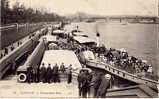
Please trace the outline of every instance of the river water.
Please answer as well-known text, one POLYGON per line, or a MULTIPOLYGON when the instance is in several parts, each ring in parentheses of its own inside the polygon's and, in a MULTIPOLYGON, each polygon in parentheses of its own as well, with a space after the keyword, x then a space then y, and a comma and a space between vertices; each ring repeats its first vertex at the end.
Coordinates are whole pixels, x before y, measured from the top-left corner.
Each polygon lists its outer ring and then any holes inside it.
POLYGON ((119 49, 124 48, 129 54, 130 55, 134 56, 143 60, 147 60, 149 65, 150 64, 152 65, 154 70, 157 69, 157 30, 158 26, 155 24, 131 24, 123 25, 119 23, 110 23, 100 22, 88 23, 82 22, 80 23, 71 23, 71 26, 76 27, 77 25, 79 26, 79 30, 81 30, 90 37, 96 39, 96 32, 97 30, 100 34, 100 39, 101 41, 105 46, 110 48, 111 47, 117 49, 119 49))

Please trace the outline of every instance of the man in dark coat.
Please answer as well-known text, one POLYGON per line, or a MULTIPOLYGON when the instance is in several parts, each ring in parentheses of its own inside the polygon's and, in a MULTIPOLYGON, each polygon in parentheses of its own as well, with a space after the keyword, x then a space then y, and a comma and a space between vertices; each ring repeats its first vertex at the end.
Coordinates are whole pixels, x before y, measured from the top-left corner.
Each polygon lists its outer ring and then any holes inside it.
POLYGON ((109 87, 110 89, 110 83, 111 75, 109 74, 104 75, 106 76, 102 76, 101 81, 101 83, 97 92, 97 97, 100 98, 105 98, 106 96, 106 94, 109 87))
POLYGON ((84 98, 86 98, 88 96, 89 98, 90 94, 90 89, 91 85, 89 84, 91 84, 92 76, 86 69, 85 71, 81 71, 81 72, 78 77, 79 87, 79 95, 83 97, 84 98))
POLYGON ((54 83, 59 82, 60 82, 59 73, 59 69, 57 65, 57 62, 53 68, 53 82, 56 82, 54 83))
POLYGON ((31 83, 33 80, 33 69, 30 65, 27 69, 27 77, 28 83, 31 83))
POLYGON ((47 79, 47 82, 50 83, 51 83, 51 79, 52 73, 51 64, 49 64, 49 67, 48 65, 46 72, 47 70, 46 74, 47 76, 46 75, 47 79))
POLYGON ((13 51, 15 49, 13 45, 11 45, 11 51, 13 51))
POLYGON ((87 88, 88 96, 90 96, 90 89, 91 85, 90 87, 91 83, 93 77, 92 74, 87 71, 86 70, 87 82, 87 88))
POLYGON ((82 85, 81 84, 82 88, 81 86, 82 93, 82 97, 85 98, 87 97, 87 93, 89 95, 90 88, 89 90, 90 86, 90 77, 87 70, 83 72, 85 73, 82 74, 82 83, 81 81, 82 85))
POLYGON ((97 96, 97 92, 101 83, 101 75, 103 74, 97 74, 94 81, 93 80, 94 93, 94 98, 98 97, 97 96))
POLYGON ((67 82, 68 84, 72 82, 72 65, 70 63, 70 66, 68 68, 68 73, 67 71, 68 78, 67 82))
POLYGON ((41 68, 40 71, 40 80, 44 83, 46 82, 46 78, 45 80, 46 74, 46 69, 44 65, 44 63, 43 63, 41 68))
POLYGON ((33 67, 33 80, 34 82, 38 82, 38 66, 39 65, 33 67))
POLYGON ((6 56, 8 53, 8 48, 4 48, 4 52, 6 56))
POLYGON ((82 95, 82 83, 83 79, 82 76, 84 72, 83 71, 79 71, 81 72, 78 74, 77 82, 78 81, 79 94, 80 98, 82 95))
POLYGON ((12 63, 11 69, 13 74, 15 74, 16 70, 16 62, 14 60, 12 63))
POLYGON ((60 67, 60 70, 63 74, 65 71, 65 67, 63 62, 60 67))

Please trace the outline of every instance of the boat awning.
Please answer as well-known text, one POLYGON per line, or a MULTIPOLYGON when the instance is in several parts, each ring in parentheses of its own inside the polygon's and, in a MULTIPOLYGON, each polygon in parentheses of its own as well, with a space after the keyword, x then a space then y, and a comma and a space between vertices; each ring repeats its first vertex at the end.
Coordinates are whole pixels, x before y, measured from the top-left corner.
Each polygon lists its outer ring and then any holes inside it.
POLYGON ((74 29, 70 31, 73 33, 74 32, 83 32, 77 29, 74 29))
POLYGON ((81 32, 74 32, 73 35, 76 36, 80 36, 87 37, 89 36, 81 32))
POLYGON ((56 36, 48 35, 44 36, 40 39, 40 40, 44 39, 49 42, 56 42, 56 36))
MULTIPOLYGON (((72 68, 75 69, 80 69, 82 67, 76 55, 73 51, 63 50, 48 50, 46 51, 45 51, 41 64, 43 64, 43 62, 46 68, 48 67, 48 64, 51 64, 51 68, 53 68, 53 66, 57 63, 58 66, 60 66, 63 62, 66 68, 71 64, 72 64, 72 68)), ((41 67, 43 65, 39 66, 41 67)))
POLYGON ((55 24, 54 27, 59 27, 60 25, 59 24, 55 24))
POLYGON ((74 36, 73 39, 77 41, 78 43, 85 44, 92 43, 96 43, 96 41, 87 37, 78 36, 74 36))
POLYGON ((54 29, 53 34, 64 34, 66 32, 63 30, 55 30, 54 29))

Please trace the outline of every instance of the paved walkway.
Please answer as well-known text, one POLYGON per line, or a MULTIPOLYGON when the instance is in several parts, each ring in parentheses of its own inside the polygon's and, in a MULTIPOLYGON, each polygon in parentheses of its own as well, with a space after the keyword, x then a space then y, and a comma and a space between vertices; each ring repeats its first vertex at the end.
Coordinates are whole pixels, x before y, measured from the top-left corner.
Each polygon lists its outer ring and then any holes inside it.
POLYGON ((78 89, 76 84, 75 83, 67 84, 67 82, 65 81, 60 82, 62 83, 50 83, 52 84, 45 83, 39 82, 41 83, 30 83, 32 84, 24 83, 18 83, 16 79, 17 77, 15 76, 13 77, 9 77, 12 78, 8 80, 4 80, 0 81, 0 97, 9 97, 7 98, 12 97, 78 97, 78 89))
MULTIPOLYGON (((27 40, 28 40, 30 35, 27 36, 15 42, 7 47, 4 47, 8 49, 8 54, 14 50, 11 51, 11 47, 14 47, 14 49, 18 48, 22 43, 23 43, 27 40), (18 42, 21 43, 20 45, 19 43, 19 46, 18 45, 18 42)), ((5 49, 1 49, 3 50, 0 50, 0 59, 1 59, 6 56, 5 53, 5 49), (1 55, 2 55, 2 56, 1 57, 1 55)), ((40 30, 37 31, 32 34, 40 32, 40 30)))

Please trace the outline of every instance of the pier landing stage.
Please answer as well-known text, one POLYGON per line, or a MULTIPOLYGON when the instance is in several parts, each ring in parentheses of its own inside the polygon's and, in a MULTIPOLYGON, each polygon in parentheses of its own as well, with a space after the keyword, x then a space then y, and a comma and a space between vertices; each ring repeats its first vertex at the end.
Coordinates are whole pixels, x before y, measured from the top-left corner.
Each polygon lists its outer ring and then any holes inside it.
POLYGON ((64 81, 59 82, 61 83, 49 83, 51 84, 45 83, 41 83, 43 82, 37 83, 30 83, 32 84, 26 83, 17 83, 17 77, 15 76, 13 77, 7 78, 7 80, 4 80, 0 81, 0 97, 6 97, 7 95, 8 99, 10 97, 26 97, 24 98, 29 97, 78 97, 78 87, 75 83, 77 82, 73 82, 69 84, 68 85, 66 80, 64 81))

